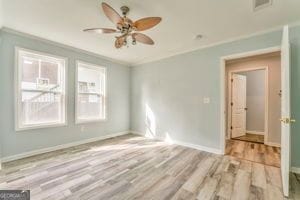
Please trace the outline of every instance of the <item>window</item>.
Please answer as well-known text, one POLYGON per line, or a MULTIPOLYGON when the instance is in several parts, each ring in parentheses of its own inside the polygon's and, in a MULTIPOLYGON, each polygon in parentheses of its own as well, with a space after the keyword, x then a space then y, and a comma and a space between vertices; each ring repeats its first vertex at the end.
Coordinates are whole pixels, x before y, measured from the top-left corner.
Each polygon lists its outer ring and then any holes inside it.
POLYGON ((65 81, 66 59, 59 58, 28 50, 17 48, 16 51, 16 57, 17 61, 16 66, 16 130, 28 129, 64 125, 66 122, 65 88, 66 79, 65 81))
POLYGON ((76 92, 77 93, 76 98, 76 123, 92 122, 97 121, 102 121, 106 119, 106 88, 106 68, 78 61, 77 63, 76 86, 77 87, 76 92))

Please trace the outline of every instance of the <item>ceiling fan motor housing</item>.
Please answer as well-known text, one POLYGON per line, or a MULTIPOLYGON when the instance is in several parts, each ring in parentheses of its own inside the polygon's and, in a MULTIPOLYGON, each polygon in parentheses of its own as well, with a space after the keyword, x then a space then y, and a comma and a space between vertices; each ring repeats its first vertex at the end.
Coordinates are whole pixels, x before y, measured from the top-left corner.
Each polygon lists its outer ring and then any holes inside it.
POLYGON ((119 9, 121 9, 123 15, 126 16, 129 12, 130 11, 129 7, 125 6, 123 6, 119 9))

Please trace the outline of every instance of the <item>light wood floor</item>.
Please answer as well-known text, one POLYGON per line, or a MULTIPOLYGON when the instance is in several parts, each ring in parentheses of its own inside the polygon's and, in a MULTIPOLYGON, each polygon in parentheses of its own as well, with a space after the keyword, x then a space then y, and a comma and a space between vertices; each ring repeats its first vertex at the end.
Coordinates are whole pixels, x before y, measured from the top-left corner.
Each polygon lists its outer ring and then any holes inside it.
POLYGON ((264 141, 264 135, 252 134, 246 133, 246 135, 235 138, 234 139, 245 141, 251 142, 262 143, 263 145, 264 141))
MULTIPOLYGON (((132 135, 128 135, 79 146, 20 160, 5 164, 4 169, 0 173, 0 189, 31 189, 31 199, 51 199, 55 200, 64 199, 77 200, 91 199, 100 200, 113 199, 117 200, 134 199, 146 200, 151 199, 157 200, 162 199, 180 199, 184 200, 193 199, 234 199, 238 200, 249 199, 268 199, 272 200, 283 199, 281 184, 280 168, 265 165, 229 156, 220 156, 176 145, 169 144, 132 135)), ((299 197, 299 177, 292 175, 293 184, 291 188, 293 200, 299 197)))
POLYGON ((239 158, 267 165, 275 166, 276 167, 280 167, 280 156, 281 158, 280 151, 281 153, 280 148, 276 147, 268 146, 263 144, 248 142, 236 140, 227 140, 226 145, 226 154, 229 155, 239 158))

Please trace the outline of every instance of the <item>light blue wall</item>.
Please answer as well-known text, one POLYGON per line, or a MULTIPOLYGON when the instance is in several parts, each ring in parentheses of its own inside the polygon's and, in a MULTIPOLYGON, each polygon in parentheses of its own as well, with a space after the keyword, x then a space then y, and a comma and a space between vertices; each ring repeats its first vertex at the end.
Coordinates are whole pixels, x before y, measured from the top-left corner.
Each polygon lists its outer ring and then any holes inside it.
POLYGON ((33 39, 23 36, 6 32, 1 32, 2 43, 0 53, 0 127, 2 151, 2 157, 14 155, 33 150, 49 147, 81 140, 129 130, 129 114, 130 98, 129 94, 130 88, 130 67, 124 66, 108 61, 100 57, 90 55, 69 47, 65 47, 40 40, 33 39), (67 109, 68 125, 64 127, 31 130, 16 132, 14 130, 14 50, 15 46, 21 47, 56 55, 68 58, 68 92, 67 109), (74 125, 74 117, 75 65, 76 59, 107 67, 108 83, 107 93, 108 117, 108 121, 106 122, 85 124, 85 131, 81 133, 80 125, 74 125))
MULTIPOLYGON (((281 31, 275 32, 216 46, 179 55, 173 57, 150 63, 145 64, 132 68, 131 91, 131 130, 137 131, 142 133, 151 132, 158 137, 164 138, 167 133, 170 138, 184 142, 215 148, 220 148, 220 57, 233 54, 281 45, 281 31), (203 104, 203 97, 210 97, 211 104, 203 104), (148 120, 145 118, 148 114, 148 120)), ((293 116, 299 122, 292 125, 292 166, 300 166, 300 75, 300 27, 295 27, 291 29, 292 57, 292 112, 293 116)))
MULTIPOLYGON (((148 107, 148 125, 152 119, 151 130, 155 127, 156 135, 164 137, 166 132, 173 139, 214 148, 219 148, 220 124, 219 118, 220 108, 220 57, 227 55, 280 45, 281 41, 281 32, 275 32, 184 54, 131 68, 116 64, 96 56, 87 55, 76 50, 5 32, 0 32, 0 142, 0 151, 3 157, 14 155, 28 151, 105 135, 111 133, 129 130, 129 123, 132 130, 146 132, 146 103, 148 107), (64 127, 17 132, 14 131, 14 80, 14 46, 18 46, 69 58, 68 85, 68 126, 64 127), (74 95, 75 59, 79 59, 84 61, 106 66, 108 67, 108 121, 103 123, 85 124, 85 132, 80 132, 80 125, 74 125, 74 95), (211 104, 203 104, 203 97, 210 97, 211 104)), ((300 143, 300 64, 300 27, 291 28, 292 66, 292 110, 293 116, 298 122, 292 126, 292 166, 300 166, 300 143)))

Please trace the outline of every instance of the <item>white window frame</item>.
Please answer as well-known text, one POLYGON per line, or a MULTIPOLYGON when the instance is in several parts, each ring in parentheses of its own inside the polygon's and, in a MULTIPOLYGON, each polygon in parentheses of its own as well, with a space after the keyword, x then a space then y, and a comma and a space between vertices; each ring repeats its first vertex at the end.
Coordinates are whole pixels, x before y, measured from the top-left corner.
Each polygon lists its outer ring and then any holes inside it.
POLYGON ((15 131, 19 131, 44 128, 57 127, 66 126, 67 124, 67 103, 68 99, 67 92, 67 85, 68 81, 67 77, 68 71, 68 60, 67 58, 42 52, 31 50, 15 46, 15 72, 14 76, 15 90, 15 131), (21 120, 22 112, 21 106, 22 102, 22 92, 21 88, 22 72, 20 61, 21 57, 20 57, 22 53, 34 54, 35 55, 40 56, 43 58, 47 58, 52 60, 56 60, 62 62, 64 65, 63 69, 64 77, 64 82, 62 88, 62 93, 61 93, 64 97, 64 101, 62 105, 62 117, 61 122, 57 123, 45 123, 30 125, 23 125, 21 120))
POLYGON ((93 123, 98 122, 106 122, 108 118, 107 115, 107 68, 103 66, 101 66, 94 64, 86 62, 79 60, 77 60, 76 63, 75 85, 75 124, 93 123), (83 120, 78 118, 78 92, 79 94, 78 87, 78 69, 81 64, 85 66, 84 67, 95 70, 100 70, 98 69, 104 70, 104 84, 105 82, 104 91, 104 100, 103 98, 104 104, 104 119, 89 119, 83 120))

